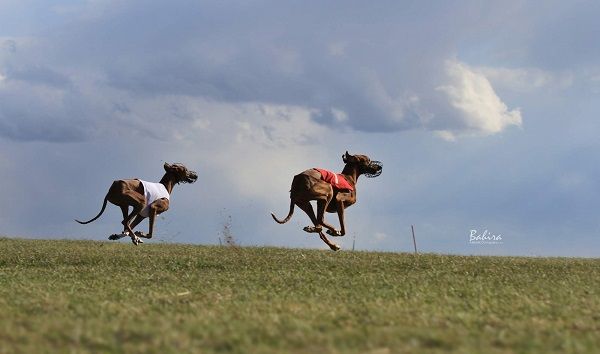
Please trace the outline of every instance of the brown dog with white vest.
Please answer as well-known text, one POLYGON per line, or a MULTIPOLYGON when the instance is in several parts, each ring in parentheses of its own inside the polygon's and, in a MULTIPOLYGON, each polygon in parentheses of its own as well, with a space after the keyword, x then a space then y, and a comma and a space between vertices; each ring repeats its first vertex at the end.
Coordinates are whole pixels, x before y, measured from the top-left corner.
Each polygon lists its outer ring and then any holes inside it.
POLYGON ((344 236, 346 232, 344 221, 344 210, 356 202, 356 184, 359 176, 363 174, 368 177, 378 177, 382 171, 382 164, 378 161, 373 161, 365 155, 350 155, 347 151, 342 157, 345 166, 340 175, 321 169, 309 169, 293 177, 290 193, 290 207, 289 212, 285 219, 279 220, 272 212, 271 215, 276 222, 280 224, 285 223, 291 219, 295 205, 302 209, 310 218, 315 226, 306 226, 303 230, 310 233, 319 233, 321 239, 334 251, 340 250, 340 246, 329 241, 322 231, 322 227, 328 228, 327 234, 334 236, 344 236), (325 211, 332 213, 337 212, 340 224, 340 231, 336 230, 333 226, 324 221, 325 211), (310 201, 317 201, 317 214, 316 216, 310 201))
POLYGON ((105 209, 108 201, 120 207, 123 215, 123 234, 113 234, 108 238, 112 240, 127 236, 130 236, 134 245, 144 242, 139 237, 148 238, 152 238, 155 217, 169 209, 169 198, 175 184, 183 183, 193 183, 197 180, 197 176, 196 172, 188 170, 183 164, 172 164, 164 163, 165 173, 159 183, 148 182, 137 179, 133 179, 117 180, 113 182, 104 200, 101 210, 97 216, 90 220, 85 222, 74 220, 81 224, 87 224, 93 222, 101 216, 105 209), (140 231, 134 232, 133 230, 145 217, 149 217, 149 233, 145 234, 140 231), (133 208, 129 214, 129 206, 133 208))

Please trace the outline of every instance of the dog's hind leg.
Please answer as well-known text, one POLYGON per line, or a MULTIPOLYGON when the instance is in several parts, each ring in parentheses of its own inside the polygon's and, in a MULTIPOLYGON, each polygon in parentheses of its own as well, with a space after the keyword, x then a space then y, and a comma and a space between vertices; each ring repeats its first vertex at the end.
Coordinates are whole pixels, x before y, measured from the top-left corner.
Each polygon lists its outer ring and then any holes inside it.
POLYGON ((136 245, 143 242, 134 232, 131 223, 135 216, 136 216, 140 213, 143 208, 139 206, 135 207, 135 205, 132 211, 128 216, 127 219, 123 220, 122 223, 126 229, 126 232, 128 232, 133 244, 136 245))
MULTIPOLYGON (((108 237, 109 240, 117 240, 130 235, 126 225, 122 222, 123 226, 123 230, 121 234, 113 234, 108 237)), ((120 208, 122 212, 123 217, 123 221, 128 220, 133 216, 129 214, 128 208, 129 209, 128 205, 119 205, 120 208)))
MULTIPOLYGON (((122 213, 123 217, 123 221, 124 220, 128 219, 129 213, 128 209, 130 208, 126 205, 122 205, 120 206, 122 213)), ((125 234, 127 232, 127 228, 124 226, 123 230, 123 234, 125 234)))
POLYGON ((322 231, 322 229, 319 225, 317 218, 315 215, 313 208, 309 201, 304 201, 306 202, 298 202, 297 204, 300 209, 301 209, 308 215, 312 222, 314 226, 307 226, 302 229, 305 231, 311 233, 318 233, 322 231))
POLYGON ((136 245, 143 242, 136 236, 131 225, 132 220, 140 213, 143 208, 143 204, 136 200, 138 198, 132 198, 128 201, 133 207, 132 212, 125 216, 122 222, 121 222, 124 228, 123 234, 128 234, 131 238, 133 243, 136 245))
POLYGON ((133 229, 130 224, 133 219, 141 212, 145 205, 145 199, 144 195, 137 192, 133 189, 128 189, 124 188, 124 184, 121 182, 121 187, 123 188, 122 193, 119 197, 118 201, 112 203, 122 206, 132 206, 132 211, 123 219, 122 224, 126 233, 128 232, 131 238, 133 243, 136 245, 142 241, 135 235, 133 229))

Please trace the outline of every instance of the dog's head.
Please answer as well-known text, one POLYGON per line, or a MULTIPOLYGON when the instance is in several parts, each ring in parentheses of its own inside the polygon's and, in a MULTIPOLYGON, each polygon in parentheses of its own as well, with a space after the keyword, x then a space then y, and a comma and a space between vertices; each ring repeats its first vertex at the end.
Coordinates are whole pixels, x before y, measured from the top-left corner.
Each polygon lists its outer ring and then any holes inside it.
POLYGON ((358 168, 359 173, 363 174, 367 177, 371 178, 379 176, 382 172, 382 163, 379 161, 371 160, 368 156, 364 155, 350 155, 347 150, 346 152, 342 157, 344 163, 349 164, 355 164, 358 168))
POLYGON ((165 171, 173 175, 176 183, 194 183, 198 177, 196 172, 187 169, 184 165, 179 163, 175 163, 171 164, 165 163, 164 166, 165 171))

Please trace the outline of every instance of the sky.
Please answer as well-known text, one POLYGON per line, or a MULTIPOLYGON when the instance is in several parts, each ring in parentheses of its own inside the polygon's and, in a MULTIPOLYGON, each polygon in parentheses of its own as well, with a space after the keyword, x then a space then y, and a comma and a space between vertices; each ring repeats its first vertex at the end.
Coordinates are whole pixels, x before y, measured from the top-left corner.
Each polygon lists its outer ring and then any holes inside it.
MULTIPOLYGON (((270 217, 271 210, 281 218, 288 212, 291 178, 312 166, 342 171, 342 153, 364 154, 383 163, 383 175, 374 179, 360 178, 357 187, 358 202, 346 211, 347 236, 333 239, 344 249, 407 252, 414 250, 410 225, 414 225, 418 251, 449 254, 600 257, 600 155, 600 24, 600 2, 588 0, 546 1, 505 0, 501 1, 296 1, 252 0, 237 1, 35 0, 0 0, 0 236, 104 240, 121 229, 119 208, 112 206, 93 224, 79 225, 72 220, 95 217, 112 180, 130 178, 158 181, 163 176, 163 162, 181 162, 199 174, 198 183, 175 186, 169 211, 158 217, 152 243, 169 242, 217 245, 227 227, 239 245, 327 249, 317 236, 301 231, 310 221, 298 208, 289 224, 277 225, 270 217), (472 233, 500 236, 501 243, 471 243, 472 233)), ((337 215, 328 213, 327 220, 338 226, 337 215)))

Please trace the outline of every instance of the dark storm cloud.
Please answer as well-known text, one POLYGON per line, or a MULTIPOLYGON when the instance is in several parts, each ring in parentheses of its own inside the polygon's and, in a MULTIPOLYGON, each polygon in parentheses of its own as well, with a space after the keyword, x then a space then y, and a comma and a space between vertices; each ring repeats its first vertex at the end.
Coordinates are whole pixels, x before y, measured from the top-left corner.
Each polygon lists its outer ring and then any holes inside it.
MULTIPOLYGON (((474 7, 476 17, 465 11, 472 4, 468 2, 457 6, 444 3, 433 6, 416 2, 380 2, 370 7, 361 2, 338 3, 304 2, 283 3, 271 1, 224 3, 216 1, 161 3, 141 0, 84 7, 67 21, 41 37, 48 63, 34 63, 38 68, 68 65, 103 78, 96 88, 99 94, 107 87, 142 96, 183 95, 234 103, 255 102, 301 106, 312 110, 315 121, 332 126, 344 126, 363 131, 393 131, 420 128, 435 130, 439 127, 459 132, 467 128, 477 131, 485 125, 470 127, 466 120, 487 120, 485 116, 472 117, 456 108, 445 93, 436 89, 440 85, 461 83, 461 78, 450 78, 445 63, 456 55, 456 46, 467 32, 489 27, 489 18, 496 18, 496 6, 474 7), (333 112, 338 112, 346 118, 342 121, 333 112)), ((505 112, 495 112, 501 120, 505 112)))
MULTIPOLYGON (((474 1, 428 4, 416 1, 384 1, 366 5, 361 1, 337 2, 297 1, 283 3, 276 1, 198 2, 107 1, 56 7, 47 5, 49 29, 40 25, 31 37, 5 39, 0 60, 0 73, 6 78, 63 88, 71 84, 76 97, 82 80, 87 83, 87 92, 78 96, 97 101, 109 96, 108 89, 142 97, 180 95, 233 103, 252 102, 300 106, 312 110, 314 121, 334 127, 345 127, 368 132, 384 132, 413 129, 440 131, 447 137, 464 134, 494 134, 521 122, 520 113, 499 98, 486 79, 460 60, 460 49, 492 46, 494 53, 510 53, 520 50, 511 63, 526 66, 539 54, 550 54, 548 61, 573 62, 575 57, 593 58, 595 47, 584 45, 597 28, 593 26, 594 8, 581 1, 569 6, 556 3, 553 7, 574 16, 558 16, 550 9, 540 10, 544 16, 527 18, 538 5, 516 1, 483 4, 474 1), (576 27, 571 17, 585 19, 576 27), (536 49, 531 53, 522 50, 526 45, 536 49), (561 43, 551 43, 551 37, 561 43)), ((104 108, 107 113, 115 103, 108 102, 104 108)))

